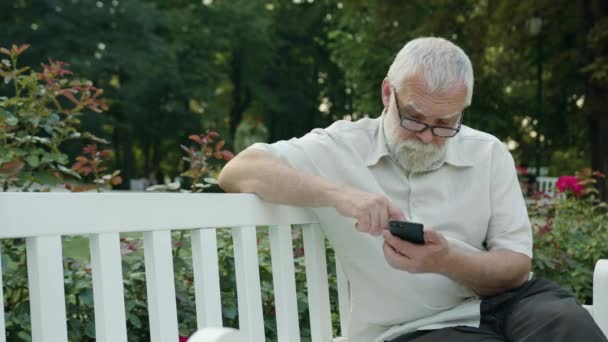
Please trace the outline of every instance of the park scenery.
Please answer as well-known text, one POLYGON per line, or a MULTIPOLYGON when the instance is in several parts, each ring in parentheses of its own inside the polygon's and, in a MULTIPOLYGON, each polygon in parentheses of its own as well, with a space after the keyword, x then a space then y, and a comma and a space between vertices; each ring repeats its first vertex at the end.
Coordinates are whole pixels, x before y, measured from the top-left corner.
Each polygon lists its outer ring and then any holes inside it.
MULTIPOLYGON (((470 1, 248 0, 60 0, 56 1, 22 0, 0 2, 0 165, 0 184, 2 192, 113 192, 128 191, 208 193, 222 192, 216 178, 224 165, 252 143, 291 139, 338 120, 354 120, 381 115, 380 85, 396 52, 408 40, 421 36, 440 36, 455 42, 470 56, 476 76, 472 104, 465 112, 463 124, 493 134, 502 141, 513 156, 534 231, 533 273, 553 280, 575 293, 581 303, 591 303, 593 268, 597 260, 608 257, 608 151, 608 107, 608 6, 602 1, 470 1)), ((95 341, 90 257, 86 237, 65 235, 62 241, 68 330, 73 341, 95 341)), ((30 314, 24 239, 0 240, 7 341, 31 341, 30 314)), ((150 340, 145 284, 142 234, 122 234, 120 240, 124 278, 126 315, 130 341, 150 340)), ((189 231, 173 231, 172 237, 179 329, 184 341, 197 330, 189 231)), ((224 326, 239 327, 231 232, 217 229, 224 326)), ((267 340, 277 340, 269 241, 265 229, 257 229, 260 276, 267 340)), ((293 229, 298 313, 303 328, 309 319, 303 264, 302 230, 293 229)), ((337 307, 334 255, 328 247, 331 305, 337 307)), ((340 324, 336 315, 332 324, 337 332, 340 324)), ((311 333, 302 328, 303 339, 311 333)))

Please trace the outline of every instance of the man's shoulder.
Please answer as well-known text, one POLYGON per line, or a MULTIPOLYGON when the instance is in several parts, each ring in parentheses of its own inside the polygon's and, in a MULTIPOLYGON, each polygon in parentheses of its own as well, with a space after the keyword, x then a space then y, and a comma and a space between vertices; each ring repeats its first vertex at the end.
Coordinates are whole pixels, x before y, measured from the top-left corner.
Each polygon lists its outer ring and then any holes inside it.
POLYGON ((372 136, 378 128, 379 122, 379 118, 364 118, 356 121, 340 120, 336 121, 326 128, 328 133, 344 137, 366 135, 372 136))
POLYGON ((480 166, 484 165, 492 159, 492 156, 501 155, 505 155, 509 153, 504 144, 498 138, 491 134, 474 129, 463 125, 459 134, 450 143, 447 160, 453 164, 458 165, 480 166))
POLYGON ((380 118, 370 119, 372 118, 364 118, 356 121, 340 120, 336 121, 324 129, 316 129, 311 132, 313 136, 317 135, 321 141, 324 141, 328 149, 327 152, 337 158, 337 155, 349 158, 357 157, 365 158, 372 150, 378 135, 380 118))
POLYGON ((463 125, 457 139, 456 140, 462 152, 469 153, 475 153, 476 151, 484 153, 494 149, 506 150, 506 148, 502 141, 495 136, 491 134, 463 125))
POLYGON ((353 147, 361 145, 368 145, 375 139, 379 125, 379 119, 364 118, 356 121, 340 120, 334 122, 329 126, 325 128, 317 128, 311 131, 312 136, 322 136, 329 140, 336 148, 347 147, 353 147))
POLYGON ((459 137, 464 141, 471 141, 484 142, 490 144, 495 143, 499 143, 501 142, 498 138, 493 135, 473 128, 463 125, 459 133, 459 137))

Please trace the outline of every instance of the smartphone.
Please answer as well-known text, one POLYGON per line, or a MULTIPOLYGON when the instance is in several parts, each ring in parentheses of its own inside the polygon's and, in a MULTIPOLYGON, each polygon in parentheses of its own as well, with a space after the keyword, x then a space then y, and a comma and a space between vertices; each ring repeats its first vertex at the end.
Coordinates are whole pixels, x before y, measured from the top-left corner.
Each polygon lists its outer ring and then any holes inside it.
POLYGON ((389 228, 391 233, 396 236, 404 240, 417 244, 424 244, 423 224, 414 222, 394 220, 389 220, 389 228))

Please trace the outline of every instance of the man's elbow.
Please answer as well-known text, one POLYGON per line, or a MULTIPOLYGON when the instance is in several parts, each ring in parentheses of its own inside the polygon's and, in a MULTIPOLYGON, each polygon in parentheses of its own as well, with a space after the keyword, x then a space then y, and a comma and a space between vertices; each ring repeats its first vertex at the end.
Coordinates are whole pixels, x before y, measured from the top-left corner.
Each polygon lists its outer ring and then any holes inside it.
POLYGON ((250 170, 256 169, 256 158, 258 155, 258 151, 253 151, 245 150, 227 163, 220 172, 218 179, 218 185, 226 192, 254 192, 252 187, 254 186, 255 181, 255 177, 250 170))
POLYGON ((513 282, 515 288, 519 287, 523 285, 528 281, 530 277, 531 267, 531 258, 526 255, 520 253, 516 253, 516 257, 518 261, 518 265, 517 272, 515 272, 513 282))
POLYGON ((239 192, 238 182, 237 180, 238 176, 236 170, 235 160, 233 159, 224 166, 220 172, 218 178, 218 185, 226 192, 239 192))

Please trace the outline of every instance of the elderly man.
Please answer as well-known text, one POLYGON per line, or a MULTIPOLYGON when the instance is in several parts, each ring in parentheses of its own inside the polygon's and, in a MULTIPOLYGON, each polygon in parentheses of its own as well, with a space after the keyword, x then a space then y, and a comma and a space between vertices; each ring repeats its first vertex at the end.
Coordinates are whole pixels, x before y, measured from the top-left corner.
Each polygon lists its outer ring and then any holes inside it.
POLYGON ((343 267, 350 284, 351 308, 348 336, 350 341, 607 341, 589 315, 569 292, 546 280, 531 278, 532 232, 512 157, 501 142, 493 136, 462 125, 465 108, 472 102, 473 72, 470 60, 459 47, 442 38, 419 38, 407 43, 396 57, 381 85, 381 96, 384 109, 380 118, 336 122, 325 129, 316 129, 299 139, 254 145, 227 164, 220 175, 220 186, 227 191, 253 193, 270 202, 313 207, 343 267), (414 244, 392 235, 388 229, 389 219, 408 220, 424 223, 424 244, 414 244))

